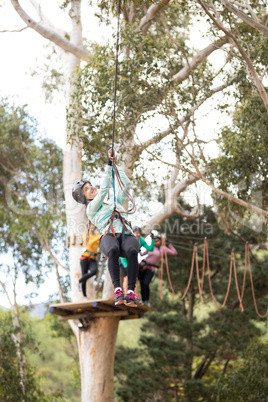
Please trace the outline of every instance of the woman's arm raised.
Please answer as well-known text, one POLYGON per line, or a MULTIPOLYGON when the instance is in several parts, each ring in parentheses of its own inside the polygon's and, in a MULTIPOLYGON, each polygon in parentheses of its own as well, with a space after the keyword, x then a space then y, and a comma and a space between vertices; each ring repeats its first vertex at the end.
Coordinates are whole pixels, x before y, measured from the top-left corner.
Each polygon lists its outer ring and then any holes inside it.
POLYGON ((105 174, 99 191, 96 197, 88 204, 87 209, 87 214, 90 220, 93 217, 103 203, 105 198, 109 191, 111 183, 112 170, 112 166, 108 165, 107 165, 105 169, 105 174))

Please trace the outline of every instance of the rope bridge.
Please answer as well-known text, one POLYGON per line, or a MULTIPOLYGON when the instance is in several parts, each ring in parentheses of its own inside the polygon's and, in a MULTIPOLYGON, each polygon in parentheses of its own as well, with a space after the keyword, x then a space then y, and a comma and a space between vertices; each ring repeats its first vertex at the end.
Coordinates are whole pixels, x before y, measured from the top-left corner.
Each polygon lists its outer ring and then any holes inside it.
MULTIPOLYGON (((194 244, 190 273, 188 283, 182 297, 179 298, 174 290, 171 280, 166 250, 165 246, 161 248, 161 264, 159 272, 160 288, 160 297, 162 301, 163 264, 165 257, 165 262, 168 280, 170 288, 174 296, 181 302, 186 296, 191 284, 194 272, 194 266, 196 269, 196 275, 200 300, 202 304, 204 302, 203 295, 203 291, 206 266, 210 292, 215 307, 219 310, 225 306, 229 295, 232 278, 232 272, 234 275, 236 290, 239 303, 239 309, 242 313, 244 311, 243 302, 243 298, 245 289, 247 269, 248 268, 250 279, 252 296, 256 314, 261 318, 265 318, 268 314, 268 308, 265 314, 260 314, 258 308, 255 295, 251 266, 250 255, 250 251, 248 243, 245 244, 244 270, 242 288, 240 293, 238 282, 235 255, 233 249, 231 252, 230 260, 229 279, 226 294, 223 302, 220 306, 215 298, 212 286, 209 260, 208 243, 207 239, 204 239, 203 260, 201 278, 200 280, 197 246, 194 244)), ((164 246, 165 242, 164 238, 162 238, 162 246, 164 246)))

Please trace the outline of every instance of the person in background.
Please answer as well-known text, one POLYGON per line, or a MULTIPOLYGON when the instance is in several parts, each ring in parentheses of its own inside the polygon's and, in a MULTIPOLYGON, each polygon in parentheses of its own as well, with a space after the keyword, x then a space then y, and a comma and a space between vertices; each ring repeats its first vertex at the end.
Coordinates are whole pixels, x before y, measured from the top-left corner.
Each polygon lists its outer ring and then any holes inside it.
POLYGON ((86 296, 86 281, 97 273, 97 263, 96 259, 97 255, 97 252, 99 248, 99 244, 100 234, 95 231, 96 227, 94 225, 90 224, 88 231, 84 233, 82 237, 83 245, 85 249, 80 259, 81 270, 82 272, 82 277, 78 280, 82 285, 82 291, 85 298, 86 296))
MULTIPOLYGON (((140 248, 143 247, 148 251, 153 251, 154 247, 154 237, 153 233, 150 234, 151 238, 152 239, 150 244, 147 243, 144 237, 141 236, 142 232, 141 228, 137 226, 136 226, 134 227, 133 228, 133 232, 137 239, 138 239, 140 246, 140 248)), ((125 258, 120 258, 120 270, 123 277, 123 289, 126 293, 127 287, 128 289, 127 270, 127 259, 125 258)), ((136 292, 137 294, 137 289, 136 292)))
POLYGON ((140 255, 143 256, 147 254, 146 259, 142 260, 139 266, 139 272, 138 277, 140 282, 141 290, 141 294, 143 303, 149 306, 150 290, 150 283, 155 273, 156 268, 160 268, 158 264, 161 259, 162 254, 162 250, 165 246, 167 254, 172 255, 177 255, 177 252, 173 246, 166 240, 164 246, 161 245, 161 238, 165 238, 165 234, 162 234, 162 236, 155 236, 154 241, 155 246, 153 251, 148 251, 140 252, 140 255))

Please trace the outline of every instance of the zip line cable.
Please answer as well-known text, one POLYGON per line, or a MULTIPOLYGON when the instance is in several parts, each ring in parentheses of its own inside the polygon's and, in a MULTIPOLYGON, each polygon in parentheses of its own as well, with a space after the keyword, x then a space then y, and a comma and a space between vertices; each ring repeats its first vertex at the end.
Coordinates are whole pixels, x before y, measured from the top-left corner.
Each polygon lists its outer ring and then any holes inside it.
MULTIPOLYGON (((193 252, 193 248, 188 247, 179 245, 184 243, 182 243, 172 242, 172 243, 175 247, 176 248, 184 250, 192 253, 193 252)), ((215 254, 210 252, 210 256, 215 257, 220 260, 224 260, 225 262, 226 258, 226 257, 218 255, 219 254, 215 254)), ((199 246, 201 247, 202 245, 196 245, 197 249, 199 246)), ((217 249, 213 249, 211 250, 216 250, 217 252, 217 249)), ((226 250, 227 252, 229 251, 227 250, 226 250)))
MULTIPOLYGON (((184 242, 173 242, 172 240, 172 244, 177 248, 191 252, 192 252, 193 248, 187 247, 186 243, 184 242)), ((209 255, 213 257, 215 257, 219 260, 225 260, 226 258, 217 254, 215 254, 218 250, 217 248, 210 247, 210 250, 215 250, 214 251, 215 253, 211 253, 211 251, 210 251, 209 255)), ((202 246, 203 246, 204 241, 203 239, 202 244, 196 244, 197 246, 197 248, 200 248, 202 246)), ((233 249, 234 248, 230 249, 227 248, 225 251, 228 253, 231 253, 233 249)), ((255 266, 261 268, 262 266, 257 262, 256 261, 255 266)), ((252 255, 252 253, 249 248, 249 251, 252 255)), ((248 245, 251 244, 247 242, 248 245)), ((211 241, 210 238, 209 241, 211 241)), ((245 244, 244 242, 243 244, 245 244)))
MULTIPOLYGON (((175 234, 171 233, 169 234, 170 238, 175 238, 175 237, 183 239, 192 239, 196 241, 194 242, 198 242, 198 241, 203 243, 203 241, 204 237, 198 237, 183 235, 175 234)), ((232 239, 232 244, 245 244, 245 241, 233 241, 232 239)), ((219 238, 220 239, 214 239, 210 238, 209 241, 212 242, 221 242, 223 241, 219 238)), ((247 243, 250 244, 252 243, 247 243)))

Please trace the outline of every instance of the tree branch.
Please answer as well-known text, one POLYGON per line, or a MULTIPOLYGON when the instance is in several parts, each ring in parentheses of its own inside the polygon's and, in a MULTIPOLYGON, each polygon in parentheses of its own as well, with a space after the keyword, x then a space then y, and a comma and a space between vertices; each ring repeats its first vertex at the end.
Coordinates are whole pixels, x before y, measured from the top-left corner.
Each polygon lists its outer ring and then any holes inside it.
MULTIPOLYGON (((185 211, 179 203, 177 199, 174 194, 174 189, 171 189, 171 193, 168 199, 159 211, 146 221, 146 224, 142 226, 143 231, 146 235, 154 229, 157 229, 160 224, 168 218, 172 214, 176 214, 191 220, 195 219, 199 217, 199 213, 197 213, 197 207, 193 208, 191 212, 185 211)), ((177 184, 176 188, 176 192, 177 196, 184 191, 192 184, 199 180, 197 178, 192 176, 192 177, 184 180, 177 184)))
POLYGON ((248 67, 258 91, 262 99, 267 111, 268 111, 268 95, 261 81, 258 76, 258 75, 250 58, 246 52, 240 44, 235 36, 225 28, 221 21, 217 20, 209 11, 207 7, 205 5, 201 0, 197 0, 197 1, 201 6, 213 22, 215 26, 224 32, 226 36, 228 36, 241 55, 247 67, 248 67))
POLYGON ((16 33, 21 32, 26 29, 30 27, 27 26, 25 27, 24 27, 18 30, 1 30, 0 33, 16 33))
POLYGON ((191 70, 192 71, 193 70, 200 64, 212 53, 216 50, 220 49, 223 45, 229 42, 229 40, 227 36, 225 36, 214 43, 213 43, 209 45, 205 48, 198 52, 194 58, 181 69, 178 73, 173 76, 173 79, 179 82, 183 81, 184 80, 189 76, 191 70))
POLYGON ((63 265, 61 263, 54 255, 52 252, 47 238, 43 239, 42 236, 40 236, 38 228, 33 224, 32 229, 35 235, 39 241, 40 245, 46 250, 57 268, 59 266, 65 270, 66 272, 70 274, 70 270, 63 265))
POLYGON ((89 56, 85 50, 72 44, 69 40, 62 36, 57 32, 55 28, 48 26, 41 22, 37 22, 32 19, 24 10, 20 5, 18 0, 10 0, 15 10, 22 19, 27 25, 29 27, 33 29, 37 32, 42 36, 47 39, 59 46, 61 49, 74 55, 80 59, 87 61, 89 61, 89 56))
POLYGON ((59 273, 58 266, 54 263, 56 271, 56 275, 58 286, 59 291, 60 299, 62 303, 66 302, 66 299, 63 294, 63 290, 60 282, 60 277, 59 273))
POLYGON ((262 81, 268 69, 268 65, 267 65, 264 70, 260 78, 261 82, 262 81))
POLYGON ((227 87, 232 84, 234 78, 227 83, 212 89, 207 95, 206 93, 206 97, 200 100, 194 105, 186 115, 179 120, 179 119, 171 126, 166 130, 156 135, 152 138, 146 141, 142 142, 138 139, 140 143, 140 145, 135 147, 135 155, 138 155, 137 156, 144 150, 151 145, 159 142, 179 127, 183 125, 195 112, 204 102, 217 93, 221 91, 227 87))
POLYGON ((268 28, 258 22, 256 18, 255 20, 252 19, 246 14, 242 11, 238 9, 232 4, 229 1, 225 0, 220 0, 220 1, 225 7, 239 18, 244 21, 244 22, 260 32, 265 33, 263 34, 268 35, 268 28))
POLYGON ((214 192, 220 195, 225 198, 229 199, 229 200, 238 204, 261 215, 265 217, 268 217, 268 212, 254 205, 240 199, 220 189, 215 187, 209 180, 202 175, 201 174, 200 180, 201 180, 209 186, 212 190, 214 192))
POLYGON ((157 13, 165 6, 171 1, 169 0, 163 0, 156 4, 151 5, 147 11, 146 15, 141 19, 139 26, 136 31, 141 30, 143 34, 146 34, 150 26, 152 21, 157 13))
MULTIPOLYGON (((47 238, 46 238, 44 242, 39 235, 38 237, 41 244, 44 248, 49 254, 54 263, 57 267, 59 266, 65 270, 66 272, 70 274, 70 270, 60 263, 60 261, 56 258, 52 252, 47 238)), ((37 236, 37 231, 35 231, 35 232, 37 236)))
MULTIPOLYGON (((17 170, 16 166, 11 163, 11 161, 8 161, 8 163, 13 169, 13 170, 8 167, 7 168, 7 163, 4 163, 0 162, 0 166, 6 171, 12 174, 13 175, 13 179, 17 177, 23 179, 34 187, 36 187, 36 180, 31 179, 27 173, 23 174, 18 170, 17 170)), ((55 207, 54 208, 54 203, 50 201, 44 192, 41 186, 39 186, 38 189, 41 193, 43 197, 46 202, 50 207, 55 215, 57 214, 57 211, 55 207)), ((29 207, 29 209, 32 209, 29 204, 26 195, 23 195, 23 191, 22 190, 20 194, 13 189, 10 190, 19 198, 23 198, 26 202, 29 207)), ((7 185, 11 182, 6 181, 6 185, 7 185)), ((2 177, 0 177, 0 181, 2 181, 3 183, 2 177)), ((30 164, 29 160, 28 162, 28 166, 30 164)), ((27 161, 25 154, 24 156, 27 161)))
MULTIPOLYGON (((198 172, 189 171, 191 170, 184 168, 180 165, 179 168, 193 176, 198 180, 200 180, 207 184, 212 190, 214 192, 229 200, 238 204, 261 215, 265 217, 268 217, 268 212, 254 205, 240 199, 220 189, 215 187, 203 174, 199 169, 198 172)), ((177 166, 173 164, 162 160, 154 154, 146 149, 146 151, 152 155, 156 159, 165 164, 169 166, 175 167, 177 166)))
MULTIPOLYGON (((199 206, 193 208, 191 212, 186 211, 178 202, 178 198, 180 194, 184 191, 192 184, 199 180, 198 178, 193 176, 174 185, 175 180, 177 176, 177 172, 180 166, 176 165, 168 164, 174 167, 174 170, 168 183, 168 185, 165 191, 165 203, 157 214, 147 220, 146 225, 143 226, 143 232, 148 233, 158 226, 162 222, 166 219, 172 214, 176 214, 185 217, 190 220, 195 219, 199 216, 199 206)), ((148 153, 161 162, 161 159, 157 157, 151 152, 149 150, 145 149, 147 153, 148 153)))
POLYGON ((13 305, 10 298, 5 286, 5 285, 0 279, 0 284, 7 298, 10 305, 11 306, 13 305))

